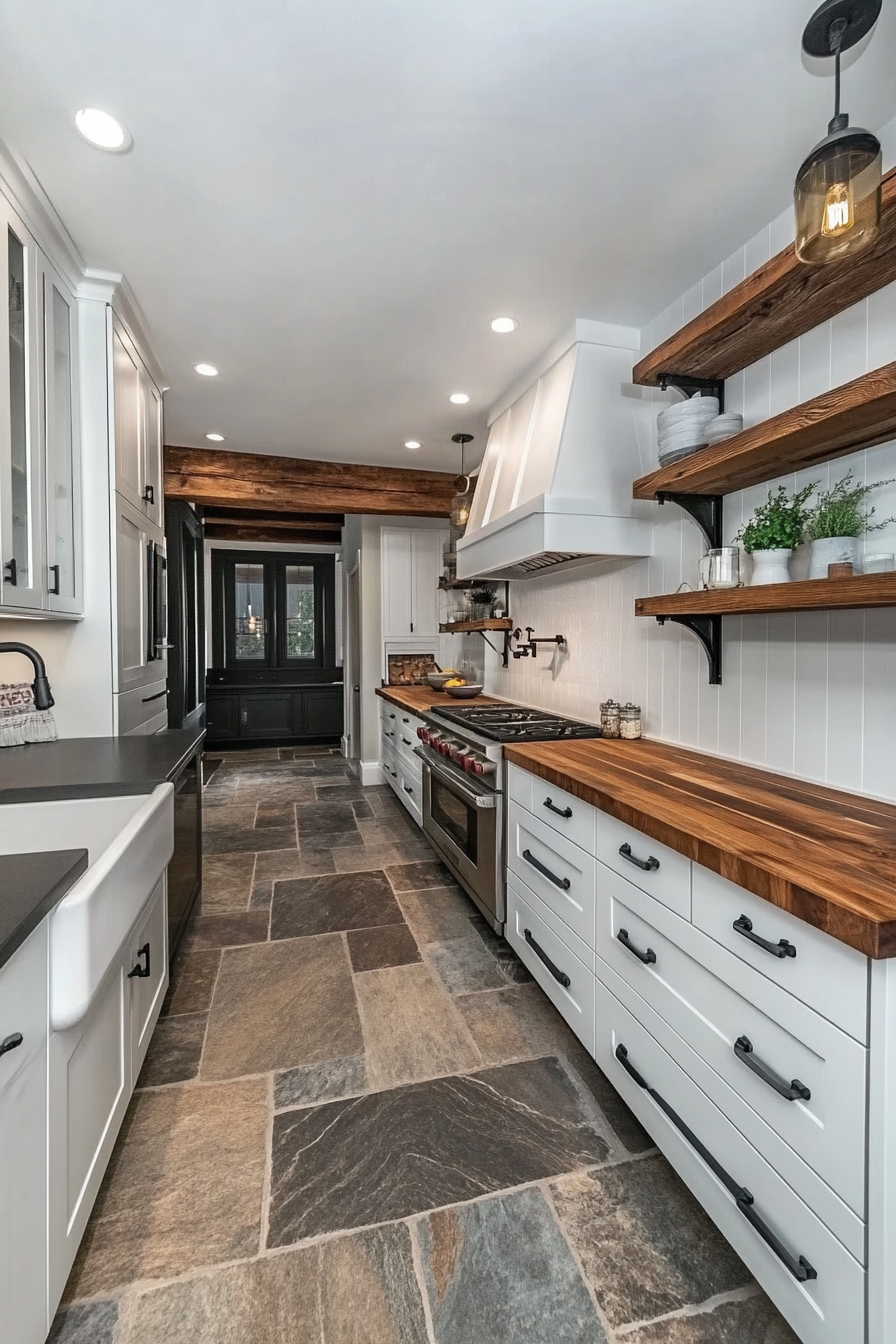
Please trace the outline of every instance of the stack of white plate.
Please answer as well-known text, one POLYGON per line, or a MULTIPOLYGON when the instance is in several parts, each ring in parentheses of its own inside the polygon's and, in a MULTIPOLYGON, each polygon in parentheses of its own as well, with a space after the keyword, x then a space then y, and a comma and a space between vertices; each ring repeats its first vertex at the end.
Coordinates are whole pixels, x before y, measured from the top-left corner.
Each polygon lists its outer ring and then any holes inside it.
POLYGON ((723 413, 711 420, 705 430, 707 444, 712 445, 730 438, 742 432, 743 428, 743 416, 736 413, 723 413))
POLYGON ((660 463, 665 465, 689 454, 706 444, 706 426, 719 415, 719 398, 697 395, 688 400, 676 403, 661 412, 658 418, 658 446, 660 463))

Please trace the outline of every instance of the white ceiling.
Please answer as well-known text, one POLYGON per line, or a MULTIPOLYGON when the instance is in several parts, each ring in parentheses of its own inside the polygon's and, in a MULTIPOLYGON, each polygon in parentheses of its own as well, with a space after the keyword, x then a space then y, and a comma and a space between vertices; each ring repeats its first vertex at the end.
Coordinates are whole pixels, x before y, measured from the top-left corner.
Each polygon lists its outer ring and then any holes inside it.
MULTIPOLYGON (((30 163, 91 267, 124 271, 148 319, 171 385, 167 400, 167 441, 204 447, 210 429, 226 434, 229 449, 455 470, 459 460, 449 434, 471 429, 481 450, 486 410, 504 389, 577 315, 637 325, 647 320, 788 204, 795 168, 826 127, 834 88, 801 60, 800 35, 813 1, 625 0, 271 0, 0 0, 0 135, 30 163), (131 154, 105 155, 82 142, 71 117, 83 105, 103 106, 124 121, 135 139, 131 154), (513 314, 522 325, 514 336, 492 336, 486 322, 497 314, 513 314), (202 380, 190 368, 199 359, 220 365, 221 378, 202 380), (472 395, 468 408, 448 405, 455 389, 472 395), (407 437, 424 441, 420 452, 403 449, 407 437)), ((844 103, 856 122, 877 128, 896 114, 896 0, 887 0, 876 34, 844 77, 844 103)))

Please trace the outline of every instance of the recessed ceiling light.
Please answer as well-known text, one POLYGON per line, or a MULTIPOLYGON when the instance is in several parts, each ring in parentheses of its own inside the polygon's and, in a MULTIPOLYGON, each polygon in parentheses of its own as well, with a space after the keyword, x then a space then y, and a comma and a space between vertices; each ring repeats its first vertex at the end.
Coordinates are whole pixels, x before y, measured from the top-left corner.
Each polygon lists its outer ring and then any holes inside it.
POLYGON ((124 152, 132 146, 132 139, 127 129, 108 113, 96 108, 85 108, 78 111, 75 116, 75 122, 78 130, 85 139, 98 148, 113 152, 124 152))
POLYGON ((419 449, 421 446, 421 442, 414 440, 406 441, 404 446, 408 449, 413 450, 419 449))
POLYGON ((518 329, 520 323, 512 317, 495 317, 489 324, 490 328, 494 333, 501 334, 508 334, 518 329))
POLYGON ((225 436, 219 433, 209 433, 205 435, 207 439, 214 442, 221 442, 225 441, 225 436))
POLYGON ((469 403, 471 397, 467 394, 462 392, 451 393, 449 400, 450 402, 457 405, 461 405, 469 403))
POLYGON ((210 363, 201 363, 194 364, 193 368, 196 373, 206 377, 214 377, 219 375, 219 369, 210 363))

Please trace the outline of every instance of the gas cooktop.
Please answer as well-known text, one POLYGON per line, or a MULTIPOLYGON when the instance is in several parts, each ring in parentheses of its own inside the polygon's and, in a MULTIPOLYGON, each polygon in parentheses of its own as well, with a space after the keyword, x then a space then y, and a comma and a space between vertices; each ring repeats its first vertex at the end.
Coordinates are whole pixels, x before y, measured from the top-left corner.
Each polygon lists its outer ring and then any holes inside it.
POLYGON ((441 706, 434 713, 441 719, 446 720, 481 736, 498 742, 515 741, 545 741, 578 738, 597 738, 601 736, 599 727, 534 709, 509 704, 497 706, 445 708, 441 706))

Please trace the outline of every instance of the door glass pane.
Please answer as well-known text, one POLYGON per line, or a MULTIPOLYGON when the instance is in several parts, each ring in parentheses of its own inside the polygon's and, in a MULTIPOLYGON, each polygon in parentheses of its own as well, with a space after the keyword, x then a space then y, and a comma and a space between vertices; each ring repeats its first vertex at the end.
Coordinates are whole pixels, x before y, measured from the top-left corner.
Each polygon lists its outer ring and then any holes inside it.
POLYGON ((26 359, 25 265, 25 247, 10 229, 8 235, 8 276, 11 454, 12 476, 11 493, 13 530, 11 553, 3 556, 4 564, 14 558, 18 573, 18 586, 28 586, 31 548, 30 486, 29 474, 26 359))
POLYGON ((473 862, 477 862, 478 838, 478 810, 430 773, 430 811, 432 820, 449 836, 463 853, 473 862))
POLYGON ((286 565, 286 655, 288 659, 313 658, 315 654, 314 570, 312 566, 286 565))
POLYGON ((51 311, 52 349, 47 351, 47 358, 52 361, 52 376, 48 381, 52 401, 48 409, 49 448, 52 477, 51 518, 52 533, 50 563, 59 568, 52 571, 50 577, 51 588, 58 581, 58 593, 73 598, 75 591, 74 509, 71 338, 71 315, 69 305, 54 285, 52 289, 51 311))
POLYGON ((249 660, 263 662, 265 658, 264 566, 260 564, 236 564, 234 570, 235 594, 235 660, 249 660))

